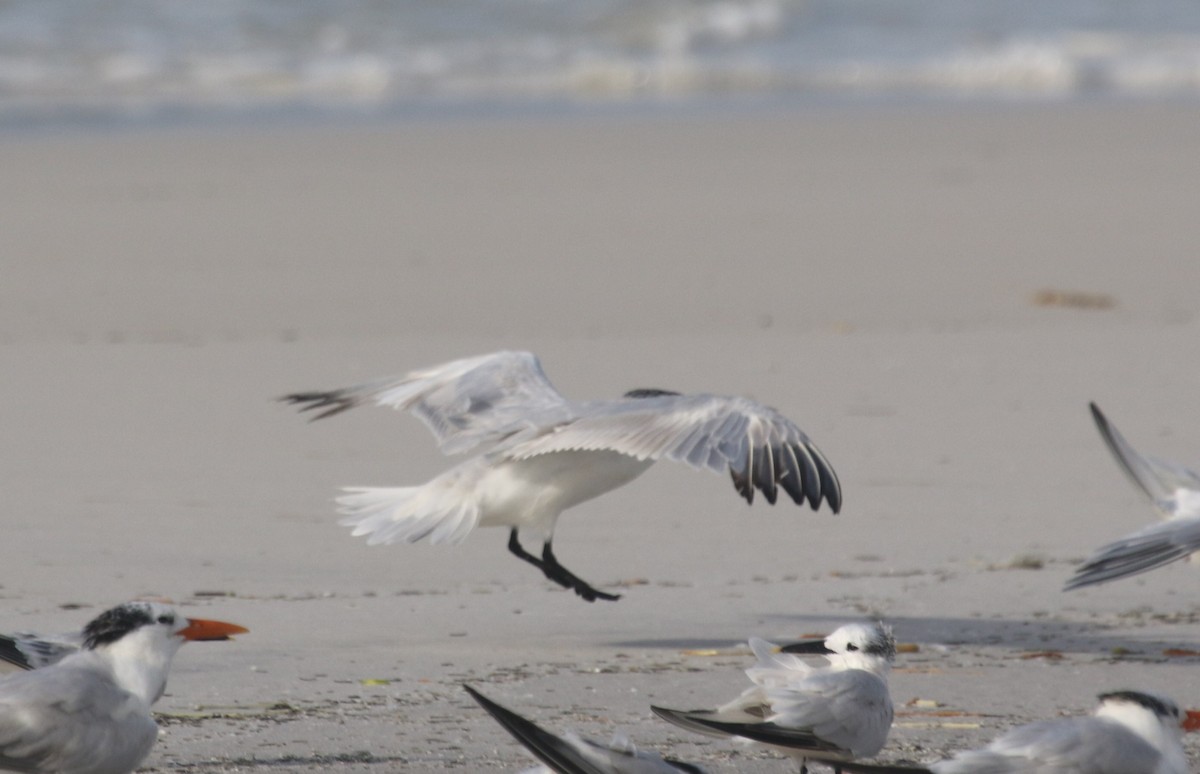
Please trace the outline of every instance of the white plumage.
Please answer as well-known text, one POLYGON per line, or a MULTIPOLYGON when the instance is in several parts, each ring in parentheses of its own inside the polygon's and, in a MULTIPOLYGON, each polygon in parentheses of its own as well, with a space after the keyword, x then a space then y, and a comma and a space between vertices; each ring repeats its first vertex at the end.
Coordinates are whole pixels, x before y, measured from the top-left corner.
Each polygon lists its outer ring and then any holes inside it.
POLYGON ((881 624, 852 623, 839 628, 824 640, 788 645, 783 653, 772 644, 756 638, 749 640, 758 662, 745 671, 754 685, 730 702, 713 710, 683 711, 651 707, 658 716, 687 729, 711 735, 744 738, 777 750, 797 760, 804 772, 807 760, 837 762, 875 755, 884 746, 892 723, 894 710, 886 682, 895 653, 895 642, 889 629, 881 624), (813 664, 794 653, 826 654, 823 664, 813 664))
POLYGON ((562 567, 552 553, 555 522, 564 510, 630 482, 660 459, 676 460, 697 468, 730 473, 737 491, 750 503, 757 489, 773 504, 781 488, 798 504, 808 503, 815 511, 823 500, 836 514, 843 498, 837 476, 821 452, 795 424, 771 408, 746 398, 709 395, 683 395, 661 390, 633 390, 620 400, 570 401, 557 392, 545 376, 536 357, 528 352, 497 352, 339 390, 290 394, 282 399, 326 417, 368 402, 415 413, 431 430, 444 454, 475 453, 472 457, 421 486, 382 488, 354 487, 338 500, 344 523, 373 543, 418 542, 457 543, 477 527, 510 527, 509 550, 589 601, 618 597, 598 591, 562 567), (517 533, 533 534, 544 542, 541 559, 524 551, 517 533))

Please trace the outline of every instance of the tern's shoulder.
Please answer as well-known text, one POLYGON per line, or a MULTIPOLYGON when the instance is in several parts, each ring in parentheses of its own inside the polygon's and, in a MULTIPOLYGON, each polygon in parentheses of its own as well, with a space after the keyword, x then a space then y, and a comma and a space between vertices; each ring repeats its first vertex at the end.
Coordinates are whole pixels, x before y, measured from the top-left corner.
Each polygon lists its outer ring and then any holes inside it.
POLYGON ((88 650, 71 654, 58 662, 37 670, 15 673, 0 679, 0 705, 6 713, 16 707, 23 712, 45 708, 46 712, 86 713, 99 708, 109 707, 134 695, 118 686, 107 663, 88 650))

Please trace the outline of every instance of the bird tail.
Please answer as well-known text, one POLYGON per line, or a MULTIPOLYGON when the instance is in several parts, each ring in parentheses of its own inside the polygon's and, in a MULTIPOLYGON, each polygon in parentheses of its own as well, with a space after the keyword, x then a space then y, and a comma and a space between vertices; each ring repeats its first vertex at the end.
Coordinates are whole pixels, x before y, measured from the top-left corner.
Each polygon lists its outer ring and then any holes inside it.
POLYGON ((369 544, 414 543, 427 537, 432 544, 461 542, 477 524, 479 517, 478 503, 469 489, 455 485, 457 478, 443 475, 419 487, 366 487, 344 488, 345 494, 337 498, 342 525, 352 527, 354 536, 367 536, 369 544))

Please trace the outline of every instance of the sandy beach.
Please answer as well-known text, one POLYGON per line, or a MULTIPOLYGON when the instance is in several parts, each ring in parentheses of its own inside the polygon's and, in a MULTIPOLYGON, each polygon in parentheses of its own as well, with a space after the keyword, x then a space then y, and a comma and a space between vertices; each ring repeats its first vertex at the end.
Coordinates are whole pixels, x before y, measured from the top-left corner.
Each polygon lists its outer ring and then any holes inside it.
POLYGON ((898 719, 880 760, 925 761, 984 742, 1015 723, 1089 711, 1102 690, 1158 690, 1200 709, 1200 576, 1186 562, 1104 586, 1063 594, 1072 566, 1093 549, 1155 518, 1103 447, 1086 407, 1094 399, 1137 448, 1200 468, 1200 321, 1195 293, 1200 286, 1200 107, 1168 104, 987 105, 410 121, 379 124, 140 130, 0 136, 2 255, 0 259, 0 458, 5 478, 5 539, 0 542, 0 630, 72 630, 111 604, 141 596, 173 600, 184 612, 238 622, 252 631, 234 642, 189 644, 177 657, 148 771, 518 771, 530 759, 460 688, 464 681, 548 727, 606 739, 619 727, 639 743, 726 773, 790 771, 782 758, 684 732, 653 718, 648 706, 712 707, 743 689, 751 634, 783 642, 869 616, 883 618, 912 652, 900 654, 891 683, 898 719), (584 604, 506 553, 504 530, 479 530, 462 546, 368 546, 337 525, 332 500, 340 486, 418 484, 450 465, 415 417, 367 408, 314 424, 272 399, 292 390, 337 387, 496 349, 531 349, 564 395, 600 399, 637 387, 752 395, 796 420, 830 458, 846 490, 842 514, 740 501, 726 478, 663 463, 630 486, 566 513, 556 533, 555 552, 578 575, 625 596, 617 603, 584 604))

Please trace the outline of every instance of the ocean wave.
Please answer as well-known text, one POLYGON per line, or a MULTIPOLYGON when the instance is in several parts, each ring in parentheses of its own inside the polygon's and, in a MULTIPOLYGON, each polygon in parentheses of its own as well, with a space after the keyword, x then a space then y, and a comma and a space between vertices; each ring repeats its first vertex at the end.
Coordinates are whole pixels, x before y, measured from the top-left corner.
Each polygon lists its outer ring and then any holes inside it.
POLYGON ((1029 21, 1003 0, 975 2, 978 18, 937 0, 910 3, 901 19, 887 17, 887 3, 781 0, 493 0, 449 5, 417 3, 359 4, 353 14, 316 0, 194 4, 149 0, 60 3, 12 0, 0 7, 0 120, 7 112, 88 108, 123 110, 157 106, 343 105, 392 107, 414 99, 544 99, 625 100, 748 94, 1062 99, 1083 95, 1200 97, 1200 13, 1185 5, 1151 25, 1139 15, 1127 23, 1070 26, 1061 7, 1044 19, 1029 21))

